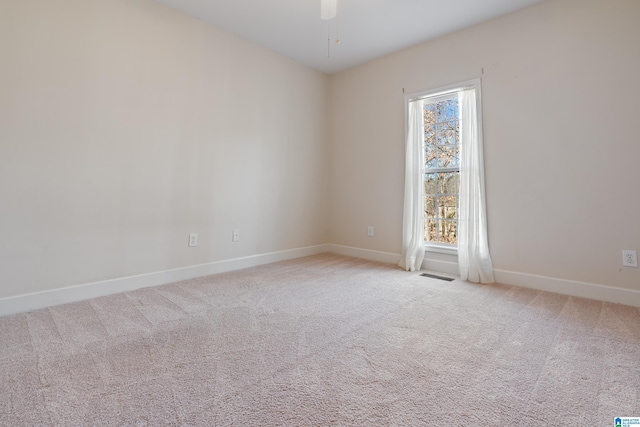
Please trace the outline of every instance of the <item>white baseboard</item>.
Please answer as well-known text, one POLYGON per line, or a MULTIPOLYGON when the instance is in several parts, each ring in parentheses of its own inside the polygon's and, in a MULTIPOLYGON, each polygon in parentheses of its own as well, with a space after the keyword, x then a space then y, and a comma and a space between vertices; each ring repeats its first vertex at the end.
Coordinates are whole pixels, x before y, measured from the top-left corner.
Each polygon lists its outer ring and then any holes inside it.
POLYGON ((313 246, 225 260, 199 265, 103 281, 29 294, 0 298, 0 316, 9 315, 72 302, 134 290, 147 287, 161 285, 203 276, 247 268, 331 251, 329 244, 313 246))
MULTIPOLYGON (((36 293, 0 298, 0 316, 15 314, 52 306, 154 286, 220 273, 328 252, 397 265, 400 259, 400 254, 365 249, 331 244, 325 244, 220 261, 199 265, 69 287, 36 293)), ((495 279, 499 283, 529 288, 579 297, 640 307, 640 291, 556 278, 502 270, 494 270, 495 279)), ((421 268, 456 276, 459 274, 457 263, 430 259, 426 259, 421 268)))
MULTIPOLYGON (((528 288, 595 300, 640 307, 640 291, 626 289, 597 284, 555 278, 544 276, 494 269, 494 275, 496 282, 504 284, 528 288)), ((348 256, 395 264, 399 262, 401 255, 397 254, 338 245, 327 245, 330 252, 348 256)), ((421 269, 459 276, 458 264, 453 262, 429 259, 424 259, 421 269)))
MULTIPOLYGON (((401 256, 400 254, 385 252, 346 246, 331 244, 327 245, 330 252, 341 255, 348 256, 397 265, 399 263, 401 256)), ((452 262, 429 259, 425 258, 420 269, 443 273, 455 276, 459 276, 458 263, 452 262)))
POLYGON ((500 270, 494 269, 494 275, 496 282, 506 284, 578 297, 633 306, 640 307, 640 291, 633 290, 603 285, 537 275, 500 270))
MULTIPOLYGON (((330 252, 341 255, 355 257, 380 262, 392 264, 398 264, 400 260, 401 256, 400 254, 385 252, 340 245, 331 244, 326 246, 328 246, 330 252)), ((437 272, 445 273, 451 275, 458 276, 459 274, 458 263, 452 262, 424 258, 421 269, 437 272)))
POLYGON ((400 260, 400 254, 391 253, 359 248, 332 244, 327 245, 328 251, 336 254, 375 261, 385 263, 398 264, 400 260))

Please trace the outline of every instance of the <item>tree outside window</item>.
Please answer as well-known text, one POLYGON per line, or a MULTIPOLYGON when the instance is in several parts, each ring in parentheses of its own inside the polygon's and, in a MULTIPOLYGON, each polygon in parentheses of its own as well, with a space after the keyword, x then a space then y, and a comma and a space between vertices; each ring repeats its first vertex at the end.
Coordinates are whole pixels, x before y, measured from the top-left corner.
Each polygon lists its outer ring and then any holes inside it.
POLYGON ((425 240, 433 243, 457 245, 458 212, 459 200, 460 150, 459 139, 460 129, 459 120, 458 97, 457 93, 451 93, 444 100, 442 96, 425 99, 424 112, 425 169, 424 183, 425 203, 425 240))

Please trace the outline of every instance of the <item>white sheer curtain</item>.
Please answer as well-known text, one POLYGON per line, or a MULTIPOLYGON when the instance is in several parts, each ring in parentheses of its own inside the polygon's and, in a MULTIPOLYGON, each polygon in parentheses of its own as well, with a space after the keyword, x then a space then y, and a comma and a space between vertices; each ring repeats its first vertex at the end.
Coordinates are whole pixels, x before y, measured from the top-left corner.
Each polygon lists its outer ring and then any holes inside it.
POLYGON ((404 211, 403 222, 403 236, 402 257, 398 266, 411 271, 420 270, 425 255, 424 240, 424 118, 423 114, 424 101, 418 100, 408 103, 408 126, 406 146, 405 179, 404 211))
POLYGON ((493 270, 488 245, 487 229, 482 136, 478 130, 476 95, 475 89, 464 89, 459 92, 460 126, 460 190, 458 228, 458 260, 461 279, 479 283, 490 283, 494 282, 493 270))

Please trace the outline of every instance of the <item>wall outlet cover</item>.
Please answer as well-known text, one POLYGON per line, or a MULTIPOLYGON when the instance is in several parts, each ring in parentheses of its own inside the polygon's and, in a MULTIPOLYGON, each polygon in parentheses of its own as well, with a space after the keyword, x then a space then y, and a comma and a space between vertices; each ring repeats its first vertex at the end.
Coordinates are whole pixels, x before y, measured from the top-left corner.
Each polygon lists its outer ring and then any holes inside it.
POLYGON ((637 256, 637 252, 635 251, 627 250, 623 250, 623 266, 630 267, 638 267, 637 256))

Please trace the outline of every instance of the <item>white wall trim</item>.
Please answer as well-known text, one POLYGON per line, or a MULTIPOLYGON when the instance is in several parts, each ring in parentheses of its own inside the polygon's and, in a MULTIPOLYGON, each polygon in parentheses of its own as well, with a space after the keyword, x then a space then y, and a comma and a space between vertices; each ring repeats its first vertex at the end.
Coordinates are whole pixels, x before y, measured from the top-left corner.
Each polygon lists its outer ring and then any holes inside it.
MULTIPOLYGON (((340 245, 330 244, 328 250, 333 253, 380 262, 392 264, 398 264, 401 258, 400 254, 372 250, 340 245)), ((455 276, 459 276, 458 264, 453 262, 429 259, 427 254, 421 266, 421 270, 426 270, 443 273, 455 276)))
MULTIPOLYGON (((0 316, 15 314, 52 306, 154 286, 161 285, 203 276, 231 271, 328 252, 380 262, 396 264, 400 261, 400 254, 372 250, 332 244, 326 244, 218 261, 187 267, 91 283, 35 293, 3 298, 0 299, 0 316)), ((524 273, 494 269, 495 280, 500 283, 585 298, 640 307, 640 291, 524 273)), ((453 262, 429 259, 425 259, 421 269, 459 276, 457 263, 453 262)))
MULTIPOLYGON (((516 286, 590 299, 640 307, 640 291, 626 289, 597 284, 523 273, 494 269, 496 282, 508 285, 516 286)), ((327 245, 329 251, 337 254, 393 264, 397 264, 402 256, 398 254, 338 245, 327 245)), ((424 258, 422 269, 447 274, 458 277, 459 273, 458 264, 454 262, 424 258)))
POLYGON ((640 307, 640 291, 633 290, 597 284, 523 273, 494 269, 495 280, 499 283, 545 291, 602 301, 640 307))
POLYGON ((85 284, 46 291, 3 298, 0 299, 0 316, 14 314, 88 299, 153 286, 161 285, 203 276, 247 268, 286 260, 309 256, 331 251, 329 244, 312 246, 219 261, 198 265, 157 272, 85 284))
POLYGON ((401 256, 400 254, 378 251, 334 244, 328 244, 328 251, 336 254, 380 262, 392 264, 398 264, 400 260, 401 256))

